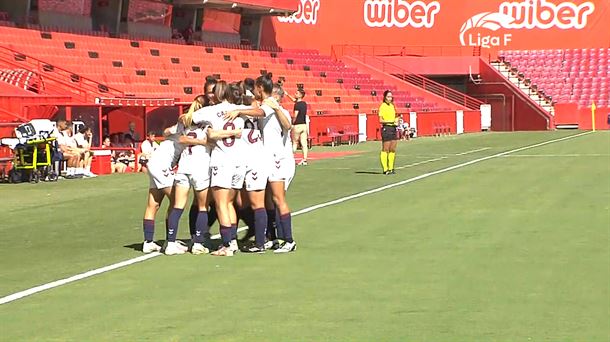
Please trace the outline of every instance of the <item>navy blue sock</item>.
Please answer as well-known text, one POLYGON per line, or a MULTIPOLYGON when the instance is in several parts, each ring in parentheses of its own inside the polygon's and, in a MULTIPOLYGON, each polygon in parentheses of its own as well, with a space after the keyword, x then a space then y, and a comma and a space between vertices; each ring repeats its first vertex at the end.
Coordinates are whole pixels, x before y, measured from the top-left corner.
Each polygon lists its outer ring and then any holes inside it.
POLYGON ((168 238, 168 234, 169 224, 169 220, 167 217, 165 220, 165 225, 166 237, 166 241, 168 238))
POLYGON ((275 215, 275 209, 266 209, 267 220, 266 235, 269 240, 274 240, 278 237, 277 230, 277 223, 275 215))
POLYGON ((232 224, 230 228, 231 230, 231 236, 232 240, 238 239, 237 238, 237 224, 232 224))
POLYGON ((254 233, 254 228, 255 224, 254 219, 254 213, 250 207, 248 207, 239 210, 239 215, 241 219, 246 225, 248 228, 248 234, 245 236, 254 236, 253 231, 254 233))
POLYGON ((280 217, 280 224, 282 228, 284 236, 284 240, 288 242, 293 242, 292 232, 291 219, 291 214, 289 213, 280 217))
POLYGON ((220 234, 222 239, 223 245, 224 246, 228 248, 232 239, 231 227, 229 226, 222 226, 221 224, 220 229, 220 234))
POLYGON ((154 234, 155 224, 154 220, 143 219, 143 224, 144 240, 147 242, 152 242, 154 238, 154 234))
POLYGON ((278 208, 276 207, 274 214, 275 224, 276 229, 277 233, 276 233, 278 238, 284 240, 285 233, 281 224, 280 216, 281 216, 278 208))
POLYGON ((208 224, 210 227, 216 222, 218 217, 216 208, 214 204, 212 204, 208 211, 208 224))
POLYGON ((167 241, 170 242, 175 242, 176 240, 180 218, 184 210, 182 209, 173 208, 170 213, 168 221, 167 236, 167 241))
POLYGON ((198 243, 203 243, 204 241, 204 237, 209 234, 208 217, 207 212, 205 211, 200 211, 197 213, 195 233, 193 236, 193 242, 198 243))
POLYGON ((265 231, 267 227, 267 221, 268 219, 266 210, 263 208, 254 210, 254 214, 255 240, 256 246, 262 248, 265 243, 265 231))
POLYGON ((190 209, 189 210, 189 229, 191 237, 192 238, 194 238, 196 231, 196 225, 198 217, 199 210, 197 205, 191 205, 190 209))

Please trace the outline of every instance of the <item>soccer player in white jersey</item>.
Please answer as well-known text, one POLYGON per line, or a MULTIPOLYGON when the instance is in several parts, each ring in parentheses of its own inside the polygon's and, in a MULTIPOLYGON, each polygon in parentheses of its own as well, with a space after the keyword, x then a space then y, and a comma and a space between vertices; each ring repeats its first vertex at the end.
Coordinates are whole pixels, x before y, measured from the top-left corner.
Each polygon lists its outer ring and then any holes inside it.
POLYGON ((272 172, 269 181, 270 194, 268 196, 267 204, 269 209, 277 209, 279 212, 279 222, 276 223, 278 243, 276 244, 277 248, 273 253, 284 253, 291 252, 296 250, 296 243, 292 238, 291 212, 286 200, 286 192, 294 176, 295 170, 295 163, 292 148, 292 143, 290 138, 291 118, 289 112, 279 104, 285 94, 280 85, 274 85, 272 94, 274 101, 268 99, 264 101, 264 105, 271 107, 275 111, 275 115, 266 116, 263 120, 263 134, 265 141, 265 147, 269 155, 273 156, 272 172))
MULTIPOLYGON (((247 246, 241 250, 250 253, 263 253, 265 249, 265 231, 267 227, 267 213, 265 209, 265 193, 270 167, 270 160, 264 150, 264 145, 260 130, 258 126, 258 120, 247 116, 240 116, 233 121, 236 123, 241 120, 245 121, 241 137, 236 143, 240 144, 239 156, 239 160, 242 164, 241 170, 242 170, 245 188, 242 191, 242 209, 246 203, 252 210, 252 214, 251 218, 255 234, 255 245, 251 246, 247 246)), ((239 86, 232 85, 233 93, 239 93, 240 98, 245 95, 241 93, 239 86)))
POLYGON ((196 124, 207 122, 213 130, 236 131, 235 135, 217 140, 212 150, 210 163, 212 196, 217 209, 221 235, 223 244, 220 249, 210 254, 220 256, 232 256, 236 250, 237 244, 233 233, 237 228, 237 218, 234 206, 234 201, 237 191, 242 188, 244 180, 244 174, 241 168, 239 149, 241 144, 235 142, 242 136, 240 132, 244 127, 244 120, 228 120, 224 118, 226 112, 239 108, 248 108, 250 107, 235 105, 237 99, 228 84, 224 81, 219 81, 214 88, 215 97, 219 104, 203 108, 193 113, 192 121, 196 124))
MULTIPOLYGON (((196 254, 203 254, 208 253, 208 249, 203 245, 205 233, 209 231, 208 225, 207 212, 208 201, 207 200, 209 183, 210 179, 209 174, 209 167, 210 155, 206 145, 207 141, 207 134, 203 125, 193 126, 190 118, 182 118, 186 128, 184 134, 190 140, 187 146, 183 150, 178 163, 178 168, 175 176, 174 205, 170 212, 168 219, 168 242, 175 242, 180 218, 186 205, 188 198, 188 192, 192 186, 198 207, 198 213, 195 224, 195 231, 192 237, 191 253, 196 254)), ((183 254, 182 249, 169 251, 166 249, 166 255, 169 252, 178 252, 174 254, 183 254)))
MULTIPOLYGON (((273 164, 277 161, 281 163, 285 142, 282 135, 289 135, 282 132, 290 129, 290 121, 280 109, 276 99, 272 96, 273 90, 273 83, 271 74, 267 74, 256 79, 254 93, 257 98, 263 100, 262 105, 256 109, 237 109, 230 112, 225 116, 228 119, 233 119, 241 115, 261 117, 263 124, 263 138, 265 154, 269 158, 273 158, 273 164), (274 109, 278 109, 278 114, 274 109)), ((279 209, 280 219, 277 223, 278 231, 283 238, 283 241, 275 253, 284 253, 296 250, 296 243, 293 239, 292 234, 291 212, 285 199, 285 175, 277 174, 276 181, 270 183, 270 187, 272 192, 274 205, 279 209)), ((269 209, 266 216, 275 215, 275 209, 269 209)))
MULTIPOLYGON (((183 145, 179 141, 185 128, 179 123, 164 130, 165 139, 152 154, 148 162, 148 173, 150 180, 148 199, 143 220, 143 230, 144 234, 143 253, 157 252, 161 250, 160 246, 153 242, 155 226, 155 217, 165 196, 170 199, 170 205, 168 209, 173 207, 173 200, 172 191, 174 183, 174 174, 173 170, 183 149, 183 145)), ((177 242, 169 243, 169 241, 165 251, 171 253, 178 250, 187 250, 177 242)))
MULTIPOLYGON (((233 136, 237 133, 233 131, 212 131, 205 122, 195 126, 192 122, 193 111, 190 111, 180 117, 180 121, 185 127, 184 136, 180 138, 180 142, 186 145, 182 152, 175 177, 174 204, 170 212, 168 220, 168 242, 175 242, 180 219, 187 202, 189 189, 193 187, 195 201, 198 207, 198 213, 195 224, 195 229, 191 236, 192 242, 191 253, 196 254, 204 254, 210 251, 203 245, 204 239, 209 233, 207 210, 209 204, 208 197, 208 190, 210 182, 210 150, 208 146, 208 139, 220 139, 233 136)), ((180 250, 175 250, 176 254, 182 254, 180 250)))

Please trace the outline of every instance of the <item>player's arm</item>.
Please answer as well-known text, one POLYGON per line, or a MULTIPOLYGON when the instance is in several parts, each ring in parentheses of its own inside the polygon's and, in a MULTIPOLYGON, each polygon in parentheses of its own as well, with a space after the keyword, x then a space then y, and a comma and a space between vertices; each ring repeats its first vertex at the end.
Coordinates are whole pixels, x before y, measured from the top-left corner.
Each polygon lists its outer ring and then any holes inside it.
POLYGON ((164 129, 163 134, 164 137, 167 137, 173 134, 176 134, 177 130, 177 125, 177 124, 164 129))
POLYGON ((286 117, 282 111, 280 106, 279 105, 276 101, 265 100, 264 103, 265 104, 274 110, 277 117, 283 129, 287 131, 288 130, 292 127, 290 120, 286 117))
POLYGON ((194 146, 192 145, 206 145, 207 143, 207 139, 208 138, 204 137, 201 139, 199 139, 191 137, 185 135, 181 135, 178 140, 181 144, 194 146))
POLYGON ((244 116, 255 117, 259 118, 261 117, 265 117, 265 112, 262 108, 258 108, 240 109, 236 109, 228 112, 224 115, 224 119, 227 120, 231 121, 241 115, 244 116))
POLYGON ((296 99, 292 96, 286 92, 285 94, 287 98, 288 97, 292 102, 296 102, 296 99))
POLYGON ((210 128, 208 128, 207 133, 208 138, 211 140, 218 140, 226 138, 236 137, 239 138, 241 137, 242 129, 222 130, 214 130, 210 128))

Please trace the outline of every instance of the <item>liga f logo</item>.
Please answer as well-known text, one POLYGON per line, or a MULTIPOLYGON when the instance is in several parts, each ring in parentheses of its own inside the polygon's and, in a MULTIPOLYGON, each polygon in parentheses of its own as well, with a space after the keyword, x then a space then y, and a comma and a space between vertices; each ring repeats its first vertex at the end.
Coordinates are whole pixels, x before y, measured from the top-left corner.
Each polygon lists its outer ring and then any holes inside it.
POLYGON ((483 35, 479 32, 475 35, 469 31, 481 28, 495 32, 501 29, 548 29, 553 28, 566 29, 581 29, 587 26, 588 17, 595 9, 594 3, 589 1, 578 4, 568 1, 555 4, 546 0, 524 0, 522 1, 508 1, 501 3, 497 12, 486 12, 475 15, 467 20, 460 29, 460 41, 463 46, 480 46, 486 48, 494 46, 506 46, 512 39, 512 34, 508 33, 503 35, 493 34, 483 35))

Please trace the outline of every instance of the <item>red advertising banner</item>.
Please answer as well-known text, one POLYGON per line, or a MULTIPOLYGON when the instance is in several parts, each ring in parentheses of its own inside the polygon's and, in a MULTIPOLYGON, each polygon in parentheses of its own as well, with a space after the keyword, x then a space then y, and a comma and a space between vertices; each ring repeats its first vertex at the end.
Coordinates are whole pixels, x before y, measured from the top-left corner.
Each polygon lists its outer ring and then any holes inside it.
POLYGON ((542 49, 567 48, 610 47, 610 30, 607 19, 610 15, 610 0, 476 0, 468 1, 446 0, 299 0, 299 9, 292 17, 278 17, 266 22, 262 44, 294 48, 313 48, 328 53, 332 44, 375 45, 456 46, 471 47, 480 46, 483 54, 503 49, 542 49))

